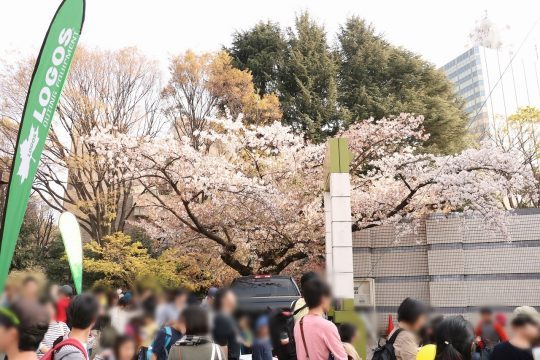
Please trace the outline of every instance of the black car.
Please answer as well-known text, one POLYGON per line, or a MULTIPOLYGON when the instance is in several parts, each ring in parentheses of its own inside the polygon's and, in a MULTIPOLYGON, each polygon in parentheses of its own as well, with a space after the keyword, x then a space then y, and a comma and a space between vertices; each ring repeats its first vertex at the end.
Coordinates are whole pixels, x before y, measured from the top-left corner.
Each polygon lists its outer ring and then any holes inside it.
POLYGON ((292 302, 300 297, 300 292, 293 278, 289 276, 273 275, 254 275, 240 277, 234 280, 231 285, 231 288, 238 298, 238 310, 243 312, 258 313, 263 312, 269 309, 289 308, 292 302))

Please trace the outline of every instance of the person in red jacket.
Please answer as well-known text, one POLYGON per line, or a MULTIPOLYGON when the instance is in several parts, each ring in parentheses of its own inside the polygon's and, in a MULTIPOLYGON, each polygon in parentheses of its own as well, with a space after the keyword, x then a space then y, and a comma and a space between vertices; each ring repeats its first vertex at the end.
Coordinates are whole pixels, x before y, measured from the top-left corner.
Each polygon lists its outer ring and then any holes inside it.
POLYGON ((476 344, 480 350, 481 358, 483 360, 489 358, 495 346, 500 343, 508 340, 508 337, 504 328, 500 323, 494 320, 493 312, 491 308, 480 308, 480 320, 476 330, 476 344))
POLYGON ((58 299, 56 303, 56 321, 66 323, 67 319, 66 312, 69 306, 73 292, 71 286, 67 285, 63 285, 59 290, 59 294, 58 299))

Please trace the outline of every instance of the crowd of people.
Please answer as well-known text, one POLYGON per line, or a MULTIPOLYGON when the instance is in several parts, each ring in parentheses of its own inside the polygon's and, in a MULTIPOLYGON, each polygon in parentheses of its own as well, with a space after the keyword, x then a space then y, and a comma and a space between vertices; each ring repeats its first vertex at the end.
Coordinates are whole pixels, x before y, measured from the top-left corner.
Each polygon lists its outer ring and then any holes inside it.
POLYGON ((535 349, 540 343, 540 314, 535 308, 527 306, 518 307, 513 312, 510 324, 511 337, 507 335, 506 315, 500 313, 495 315, 491 308, 481 308, 479 312, 479 321, 476 328, 462 316, 450 316, 445 318, 440 315, 431 314, 429 308, 418 300, 407 298, 401 304, 398 309, 398 327, 389 333, 387 343, 376 351, 375 359, 378 354, 392 352, 395 359, 404 360, 531 360, 540 358, 540 349, 535 349))
MULTIPOLYGON (((286 309, 270 309, 261 313, 239 313, 235 293, 229 288, 210 288, 203 300, 182 289, 163 291, 140 289, 109 291, 99 288, 74 296, 71 286, 50 286, 44 290, 32 276, 26 277, 16 289, 7 287, 0 308, 0 359, 9 360, 234 360, 242 359, 275 360, 362 360, 354 347, 358 335, 356 326, 346 323, 336 326, 327 316, 333 302, 331 288, 318 274, 310 272, 302 276, 300 283, 302 297, 295 301, 286 309)), ((429 307, 416 299, 406 298, 397 310, 398 325, 388 336, 385 343, 373 351, 373 360, 533 360, 536 346, 540 339, 540 315, 534 308, 525 306, 515 309, 510 323, 506 325, 506 318, 487 308, 481 309, 479 322, 476 328, 461 316, 444 317, 430 313, 429 307)))

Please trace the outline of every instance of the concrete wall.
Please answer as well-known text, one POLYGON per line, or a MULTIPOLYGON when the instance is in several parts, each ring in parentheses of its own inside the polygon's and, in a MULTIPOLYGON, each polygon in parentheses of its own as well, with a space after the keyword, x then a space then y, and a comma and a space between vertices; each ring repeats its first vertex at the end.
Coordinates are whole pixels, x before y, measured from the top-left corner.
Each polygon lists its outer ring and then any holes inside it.
POLYGON ((407 295, 428 302, 440 314, 461 314, 473 322, 479 307, 489 305, 502 312, 510 313, 515 306, 526 305, 540 307, 540 209, 528 209, 508 218, 509 240, 499 233, 486 229, 481 220, 457 216, 445 217, 440 215, 431 217, 417 233, 397 240, 395 229, 390 226, 382 226, 353 233, 354 274, 356 278, 373 278, 375 282, 375 299, 379 331, 385 331, 389 313, 396 319, 397 306, 407 295))

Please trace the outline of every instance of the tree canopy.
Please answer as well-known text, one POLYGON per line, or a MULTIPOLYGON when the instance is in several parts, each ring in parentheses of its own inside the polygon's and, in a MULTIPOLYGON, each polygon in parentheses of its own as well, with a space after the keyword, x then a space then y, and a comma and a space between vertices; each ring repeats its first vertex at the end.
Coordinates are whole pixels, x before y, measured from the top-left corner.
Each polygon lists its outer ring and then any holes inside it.
POLYGON ((357 17, 350 17, 338 32, 339 48, 339 102, 350 111, 350 121, 354 122, 371 117, 378 118, 392 114, 397 115, 402 112, 421 114, 425 117, 424 125, 430 137, 424 145, 436 152, 452 153, 463 149, 466 145, 467 117, 462 108, 462 103, 456 96, 453 85, 443 73, 414 53, 391 45, 380 36, 376 35, 373 27, 357 17))
POLYGON ((422 145, 424 149, 437 153, 456 153, 467 146, 467 116, 464 112, 462 102, 455 94, 453 85, 442 72, 416 54, 391 44, 375 32, 374 28, 358 17, 352 16, 340 27, 334 48, 328 43, 325 29, 305 12, 297 16, 294 28, 283 30, 275 23, 259 23, 251 29, 233 34, 233 42, 228 51, 235 60, 234 65, 241 69, 251 71, 256 85, 261 93, 277 91, 283 110, 283 121, 313 140, 319 142, 354 123, 370 118, 379 118, 404 112, 424 115, 424 124, 431 138, 422 145))
POLYGON ((274 92, 278 90, 279 82, 279 74, 284 64, 287 47, 287 42, 282 30, 278 23, 268 22, 261 22, 257 24, 251 29, 234 33, 231 47, 227 50, 233 59, 234 66, 242 70, 249 70, 253 77, 253 82, 258 92, 262 95, 274 92))

